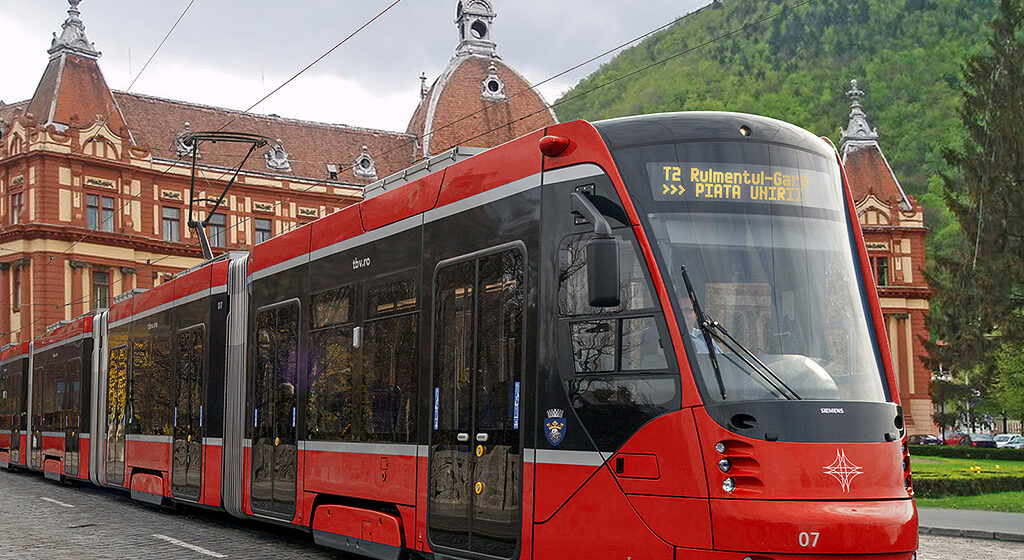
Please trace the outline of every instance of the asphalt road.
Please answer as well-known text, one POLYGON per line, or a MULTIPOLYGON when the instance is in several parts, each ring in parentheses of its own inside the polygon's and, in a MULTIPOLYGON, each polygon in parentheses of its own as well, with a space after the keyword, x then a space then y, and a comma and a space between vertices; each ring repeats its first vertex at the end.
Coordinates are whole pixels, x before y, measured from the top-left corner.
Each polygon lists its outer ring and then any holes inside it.
MULTIPOLYGON (((339 558, 338 553, 315 545, 305 533, 235 519, 225 514, 187 509, 180 513, 139 504, 118 493, 103 491, 89 486, 75 487, 56 484, 41 477, 0 469, 0 558, 7 560, 37 560, 59 558, 78 560, 109 559, 183 559, 208 560, 213 558, 308 559, 339 558)), ((1024 543, 922 535, 918 560, 1024 560, 1024 543)))

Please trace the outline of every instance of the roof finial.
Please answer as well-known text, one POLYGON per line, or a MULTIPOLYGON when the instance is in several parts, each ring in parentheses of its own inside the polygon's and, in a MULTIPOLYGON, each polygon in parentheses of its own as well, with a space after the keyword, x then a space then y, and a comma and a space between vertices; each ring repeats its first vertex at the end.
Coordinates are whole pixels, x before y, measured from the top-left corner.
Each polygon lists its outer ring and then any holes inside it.
POLYGON ((841 143, 844 153, 849 149, 873 144, 877 145, 878 136, 877 129, 871 129, 861 103, 861 99, 865 97, 866 93, 860 89, 857 79, 853 79, 850 83, 850 90, 846 92, 846 96, 851 100, 851 110, 847 127, 841 131, 841 143))
POLYGON ((421 99, 425 98, 428 92, 427 83, 428 78, 426 73, 422 71, 420 78, 419 78, 421 83, 420 94, 421 99))
POLYGON ((458 3, 456 24, 459 30, 460 42, 456 50, 456 56, 474 55, 496 56, 496 44, 493 39, 492 25, 497 16, 490 0, 462 0, 458 3))
POLYGON ((101 53, 97 51, 94 44, 88 40, 85 34, 85 26, 80 17, 81 13, 78 8, 82 0, 68 0, 70 7, 68 11, 68 17, 62 25, 62 31, 60 36, 54 35, 50 48, 47 52, 54 58, 66 52, 93 59, 98 59, 101 53))

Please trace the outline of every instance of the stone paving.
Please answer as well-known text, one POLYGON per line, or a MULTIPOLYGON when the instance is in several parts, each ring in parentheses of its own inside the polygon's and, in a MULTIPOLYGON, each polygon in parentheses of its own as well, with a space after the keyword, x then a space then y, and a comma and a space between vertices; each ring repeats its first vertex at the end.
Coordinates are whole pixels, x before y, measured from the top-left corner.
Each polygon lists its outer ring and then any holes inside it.
MULTIPOLYGON (((304 533, 232 518, 226 514, 188 509, 177 513, 139 504, 122 495, 87 486, 75 487, 56 484, 39 476, 0 470, 0 560, 35 560, 69 558, 74 560, 129 559, 147 560, 232 558, 247 559, 305 559, 352 558, 318 546, 304 533)), ((918 560, 1024 560, 1024 543, 927 535, 922 535, 918 560)))

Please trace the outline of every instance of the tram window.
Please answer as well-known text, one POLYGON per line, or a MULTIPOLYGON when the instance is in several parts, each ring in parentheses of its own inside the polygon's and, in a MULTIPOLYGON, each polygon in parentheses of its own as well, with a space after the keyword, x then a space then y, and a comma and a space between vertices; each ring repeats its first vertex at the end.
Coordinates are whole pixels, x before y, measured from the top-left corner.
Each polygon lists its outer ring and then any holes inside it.
POLYGON ((559 253, 560 264, 559 283, 559 312, 561 316, 606 315, 653 308, 657 305, 649 289, 645 265, 631 242, 620 237, 616 237, 619 243, 620 297, 621 304, 617 307, 605 308, 594 308, 589 305, 587 277, 586 248, 589 237, 581 235, 569 236, 562 244, 559 253))
POLYGON ((274 411, 276 416, 276 430, 284 440, 291 440, 285 435, 294 431, 288 429, 296 426, 296 391, 298 372, 298 345, 299 309, 298 305, 292 304, 279 307, 276 311, 278 316, 276 334, 278 343, 276 361, 277 369, 274 411))
POLYGON ((270 391, 273 387, 274 377, 274 328, 276 323, 275 310, 271 309, 258 313, 256 321, 256 355, 253 386, 254 428, 253 438, 267 438, 273 435, 271 412, 274 399, 270 391))
POLYGON ((146 427, 145 421, 148 415, 145 410, 147 401, 148 385, 148 371, 150 364, 149 347, 151 342, 147 339, 133 341, 132 346, 131 366, 128 377, 126 389, 126 402, 127 433, 132 434, 143 434, 146 427))
POLYGON ((47 430, 54 430, 56 422, 54 418, 54 414, 56 409, 56 365, 52 364, 46 366, 44 372, 43 395, 43 427, 47 430))
POLYGON ((315 440, 353 440, 353 398, 357 395, 354 386, 354 349, 352 345, 352 325, 344 326, 333 326, 311 333, 310 338, 309 392, 307 412, 308 438, 315 440))
POLYGON ((74 358, 68 362, 66 382, 67 386, 66 393, 67 397, 65 401, 64 426, 79 428, 80 424, 81 390, 82 358, 74 358))
POLYGON ((309 438, 315 440, 353 440, 353 400, 357 394, 354 384, 355 350, 353 346, 353 328, 354 290, 352 286, 345 286, 312 296, 312 331, 309 338, 309 394, 307 402, 307 429, 309 438))
POLYGON ((363 429, 367 441, 410 442, 414 434, 417 362, 416 349, 418 314, 407 314, 367 322, 364 353, 363 383, 367 397, 363 403, 363 429))
POLYGON ((13 426, 13 420, 11 416, 11 411, 10 404, 12 401, 9 390, 9 367, 4 365, 0 371, 0 427, 6 429, 10 426, 13 426))
POLYGON ((45 381, 44 367, 34 367, 32 379, 33 386, 32 393, 32 419, 33 427, 39 426, 41 429, 43 425, 43 413, 44 409, 43 388, 45 381))
POLYGON ((412 280, 408 280, 381 285, 370 288, 367 295, 367 318, 371 319, 394 314, 415 311, 417 307, 416 286, 412 280))
POLYGON ((515 382, 520 379, 522 364, 522 338, 524 259, 521 251, 513 250, 481 258, 479 266, 479 281, 476 392, 477 430, 513 430, 517 428, 515 421, 515 382))
POLYGON ((617 336, 617 320, 595 320, 575 322, 570 325, 570 333, 573 350, 574 372, 579 373, 609 372, 615 370, 615 351, 617 336))
POLYGON ((108 356, 108 364, 107 427, 108 437, 112 438, 116 435, 124 434, 120 425, 123 420, 127 377, 128 357, 128 346, 119 346, 110 350, 108 356))
POLYGON ((353 305, 352 286, 344 286, 339 288, 318 294, 312 296, 312 311, 311 316, 313 330, 331 325, 347 324, 351 321, 353 305))
POLYGON ((153 338, 151 349, 151 366, 149 372, 150 389, 147 396, 148 422, 147 430, 143 433, 154 435, 171 435, 173 416, 172 409, 173 390, 171 352, 171 339, 167 336, 158 336, 153 338))
POLYGON ((475 315, 474 308, 475 262, 469 261, 446 266, 438 271, 436 279, 436 308, 434 320, 434 377, 437 381, 435 407, 439 411, 433 429, 447 430, 468 429, 472 412, 472 389, 470 373, 474 366, 473 348, 475 315))
POLYGON ((654 317, 640 317, 621 320, 621 360, 620 369, 624 371, 651 370, 659 370, 668 368, 667 361, 659 340, 657 326, 654 317))

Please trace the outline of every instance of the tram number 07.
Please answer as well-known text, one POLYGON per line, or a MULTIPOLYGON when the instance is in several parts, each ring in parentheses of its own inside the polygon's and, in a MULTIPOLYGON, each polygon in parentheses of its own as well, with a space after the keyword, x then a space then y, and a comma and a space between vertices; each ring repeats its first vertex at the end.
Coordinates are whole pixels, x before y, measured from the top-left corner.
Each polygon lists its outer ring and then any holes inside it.
POLYGON ((798 540, 799 546, 804 547, 816 547, 820 534, 817 532, 801 532, 798 536, 798 540))

